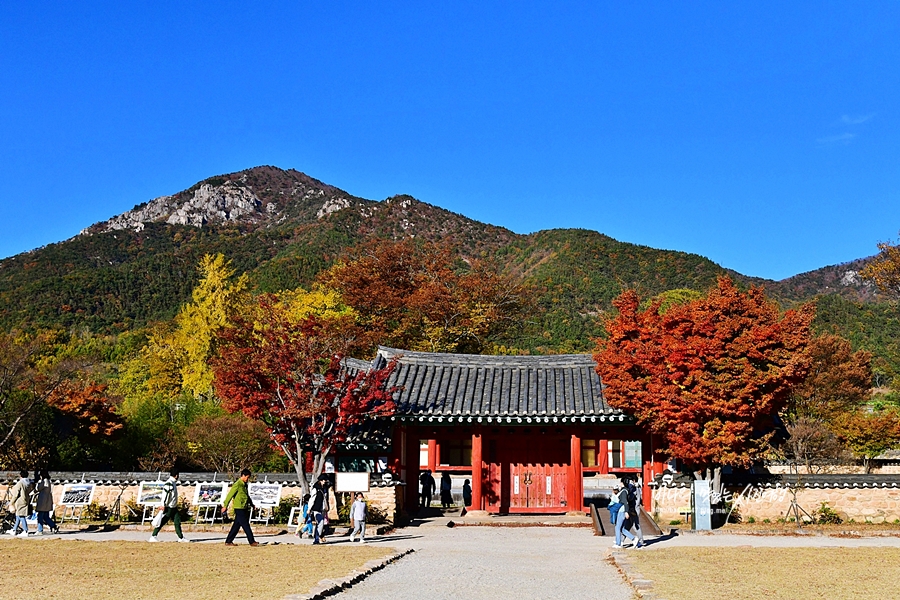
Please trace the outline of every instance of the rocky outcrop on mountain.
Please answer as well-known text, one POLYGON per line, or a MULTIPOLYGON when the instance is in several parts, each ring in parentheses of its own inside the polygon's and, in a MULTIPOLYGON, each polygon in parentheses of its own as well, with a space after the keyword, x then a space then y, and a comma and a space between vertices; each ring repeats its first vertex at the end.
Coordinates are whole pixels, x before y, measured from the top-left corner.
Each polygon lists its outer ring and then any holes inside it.
POLYGON ((280 224, 289 219, 303 221, 323 218, 342 209, 358 204, 370 203, 293 170, 286 171, 272 167, 256 167, 242 172, 210 178, 182 192, 169 196, 162 196, 141 204, 129 211, 83 230, 82 235, 121 230, 142 231, 147 223, 153 222, 200 227, 208 225, 231 225, 268 226, 280 224))

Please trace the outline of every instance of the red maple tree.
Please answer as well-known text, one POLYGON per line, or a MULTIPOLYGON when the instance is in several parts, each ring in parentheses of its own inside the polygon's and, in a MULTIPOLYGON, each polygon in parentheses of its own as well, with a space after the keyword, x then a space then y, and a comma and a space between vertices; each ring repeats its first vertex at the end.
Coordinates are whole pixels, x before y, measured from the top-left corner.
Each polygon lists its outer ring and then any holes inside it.
POLYGON ((293 322, 274 296, 264 295, 259 298, 255 317, 235 316, 230 325, 219 333, 219 354, 213 361, 215 389, 225 409, 231 412, 242 411, 247 417, 260 420, 266 424, 275 446, 285 454, 295 467, 304 494, 308 492, 306 473, 307 455, 311 456, 313 480, 323 472, 326 458, 337 443, 344 441, 353 428, 368 418, 390 414, 394 410, 393 389, 387 389, 387 379, 394 367, 393 361, 383 368, 352 372, 344 362, 340 346, 344 337, 334 323, 311 316, 299 323, 293 322))
POLYGON ((808 305, 782 314, 777 306, 766 298, 761 287, 741 292, 728 277, 721 277, 707 296, 660 311, 661 301, 655 301, 642 311, 637 293, 627 290, 613 302, 619 313, 605 322, 608 338, 600 340, 594 357, 610 405, 634 415, 638 421, 664 440, 663 452, 682 461, 698 474, 726 465, 747 467, 767 448, 774 417, 784 408, 793 386, 805 378, 810 362, 805 350, 814 309, 808 305))

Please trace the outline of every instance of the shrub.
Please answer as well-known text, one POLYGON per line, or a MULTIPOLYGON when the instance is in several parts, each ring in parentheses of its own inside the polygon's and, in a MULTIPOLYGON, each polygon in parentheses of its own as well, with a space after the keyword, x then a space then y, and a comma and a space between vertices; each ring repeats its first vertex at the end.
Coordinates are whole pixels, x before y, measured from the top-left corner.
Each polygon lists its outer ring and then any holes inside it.
POLYGON ((754 516, 750 516, 746 519, 749 524, 753 524, 757 521, 756 520, 754 516))
MULTIPOLYGON (((367 509, 366 524, 379 525, 392 522, 391 518, 386 512, 374 505, 369 501, 367 501, 367 509)), ((350 521, 349 515, 352 501, 345 501, 340 507, 338 512, 339 516, 339 521, 349 523, 350 521)))
POLYGON ((813 514, 816 522, 820 524, 841 524, 843 521, 836 511, 829 507, 828 502, 822 502, 819 508, 814 511, 813 514))
POLYGON ((674 519, 669 522, 670 525, 678 525, 682 524, 682 521, 679 519, 674 519))
POLYGON ((109 515, 109 508, 102 504, 96 501, 93 501, 82 509, 81 518, 90 521, 104 521, 109 515))
POLYGON ((301 500, 299 496, 289 496, 281 499, 278 505, 273 510, 273 521, 277 524, 284 524, 288 521, 292 508, 300 506, 301 500))
POLYGON ((768 518, 765 518, 763 521, 764 524, 770 524, 771 522, 772 521, 768 518))

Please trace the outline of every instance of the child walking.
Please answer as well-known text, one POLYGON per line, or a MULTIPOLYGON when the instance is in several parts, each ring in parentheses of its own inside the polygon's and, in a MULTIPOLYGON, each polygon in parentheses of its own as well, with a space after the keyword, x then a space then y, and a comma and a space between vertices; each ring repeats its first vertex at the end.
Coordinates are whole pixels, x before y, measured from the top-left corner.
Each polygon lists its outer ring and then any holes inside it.
POLYGON ((366 543, 365 537, 367 506, 362 493, 358 492, 356 495, 356 499, 351 506, 350 514, 354 527, 350 537, 351 542, 355 541, 355 536, 359 533, 361 543, 366 543))

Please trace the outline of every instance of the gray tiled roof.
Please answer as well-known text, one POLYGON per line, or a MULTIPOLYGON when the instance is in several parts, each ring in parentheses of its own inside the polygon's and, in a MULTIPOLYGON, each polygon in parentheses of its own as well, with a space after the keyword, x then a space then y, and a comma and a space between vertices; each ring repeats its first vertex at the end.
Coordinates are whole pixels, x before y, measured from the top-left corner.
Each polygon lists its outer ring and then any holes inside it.
POLYGON ((601 382, 591 355, 505 356, 494 356, 417 352, 379 347, 376 364, 383 364, 392 357, 399 356, 398 364, 388 384, 401 387, 395 398, 397 415, 473 417, 605 417, 621 417, 623 413, 607 405, 603 396, 601 382))

